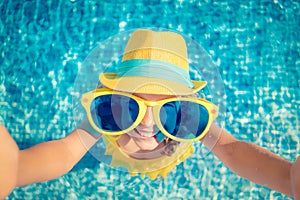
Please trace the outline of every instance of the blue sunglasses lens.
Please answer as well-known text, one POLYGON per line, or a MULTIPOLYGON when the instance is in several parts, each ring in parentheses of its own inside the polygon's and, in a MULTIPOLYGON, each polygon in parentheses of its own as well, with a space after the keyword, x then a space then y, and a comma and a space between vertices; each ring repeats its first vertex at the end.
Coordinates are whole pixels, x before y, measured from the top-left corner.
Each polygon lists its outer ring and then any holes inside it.
POLYGON ((178 138, 185 139, 193 139, 201 135, 207 126, 209 117, 208 110, 203 106, 199 104, 188 101, 173 101, 167 103, 163 105, 160 111, 160 117, 163 128, 170 134, 178 138))
POLYGON ((90 106, 90 110, 93 120, 97 127, 103 130, 111 132, 115 132, 127 129, 136 121, 139 111, 139 107, 136 101, 129 97, 121 95, 109 94, 111 95, 106 95, 100 96, 94 99, 90 106))

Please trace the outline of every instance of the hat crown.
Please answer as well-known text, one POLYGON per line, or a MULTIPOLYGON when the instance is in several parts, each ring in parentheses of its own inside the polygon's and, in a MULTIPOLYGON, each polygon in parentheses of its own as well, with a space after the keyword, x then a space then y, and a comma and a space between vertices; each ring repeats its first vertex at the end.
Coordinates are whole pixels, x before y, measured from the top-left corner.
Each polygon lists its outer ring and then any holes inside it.
POLYGON ((156 32, 149 30, 138 30, 134 32, 129 40, 125 50, 125 54, 128 52, 139 49, 147 48, 160 49, 166 51, 172 52, 186 59, 187 59, 187 50, 185 42, 181 35, 178 34, 173 32, 156 32))
POLYGON ((200 81, 190 81, 188 58, 186 43, 182 36, 173 32, 156 32, 149 30, 136 30, 131 36, 126 46, 124 54, 122 59, 122 63, 118 66, 118 71, 115 73, 105 73, 100 75, 100 82, 105 86, 109 88, 121 91, 152 94, 183 95, 193 94, 198 91, 206 85, 206 82, 200 81))
POLYGON ((185 41, 182 36, 176 33, 172 32, 156 32, 149 30, 138 30, 133 33, 128 42, 126 47, 122 61, 137 59, 145 59, 158 60, 176 65, 176 66, 188 71, 188 67, 187 50, 185 41))

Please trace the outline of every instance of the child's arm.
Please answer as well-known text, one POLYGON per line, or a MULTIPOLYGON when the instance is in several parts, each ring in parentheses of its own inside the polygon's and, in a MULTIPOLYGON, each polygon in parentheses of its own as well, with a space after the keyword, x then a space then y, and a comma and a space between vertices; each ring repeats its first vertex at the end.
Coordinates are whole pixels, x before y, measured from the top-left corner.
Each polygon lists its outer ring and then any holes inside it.
POLYGON ((97 140, 86 132, 80 129, 77 129, 63 139, 51 141, 46 142, 38 144, 28 149, 23 150, 19 152, 19 160, 18 167, 19 165, 18 173, 17 186, 21 186, 26 185, 31 183, 40 182, 53 179, 65 174, 70 171, 73 167, 84 155, 88 150, 97 140))
POLYGON ((17 178, 18 155, 19 151, 17 144, 15 142, 3 125, 0 124, 0 199, 4 199, 14 188, 16 184, 17 178))
POLYGON ((295 200, 300 200, 300 156, 299 156, 293 165, 291 169, 291 177, 292 191, 294 195, 295 200))
POLYGON ((24 150, 19 151, 18 147, 13 139, 5 128, 0 124, 0 199, 4 198, 12 191, 14 187, 48 180, 56 178, 68 172, 83 156, 92 145, 98 140, 85 131, 80 129, 74 131, 66 137, 60 140, 45 142, 24 150))
POLYGON ((215 155, 221 160, 233 171, 237 174, 245 178, 258 184, 263 185, 270 188, 291 196, 294 196, 292 191, 291 178, 290 176, 292 163, 291 163, 263 148, 256 145, 252 143, 240 141, 235 138, 225 131, 213 124, 210 131, 221 131, 220 137, 216 145, 212 150, 215 155))

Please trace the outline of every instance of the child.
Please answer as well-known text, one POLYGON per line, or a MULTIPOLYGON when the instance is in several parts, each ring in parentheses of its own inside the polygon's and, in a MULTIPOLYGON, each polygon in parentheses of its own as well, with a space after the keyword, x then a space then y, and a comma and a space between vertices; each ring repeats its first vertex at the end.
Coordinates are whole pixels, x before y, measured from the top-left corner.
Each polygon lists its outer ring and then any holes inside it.
POLYGON ((107 154, 112 156, 112 166, 122 165, 133 175, 140 173, 154 179, 159 175, 164 177, 178 164, 183 161, 193 153, 192 143, 200 140, 221 160, 232 170, 239 175, 254 182, 299 199, 300 177, 300 158, 293 164, 254 144, 237 140, 226 131, 213 122, 218 114, 218 107, 212 103, 197 97, 197 92, 206 86, 206 82, 190 80, 186 46, 184 39, 178 34, 170 32, 155 32, 148 30, 137 30, 132 35, 126 47, 122 62, 117 73, 104 73, 100 75, 100 81, 103 86, 82 95, 82 104, 87 114, 88 119, 79 127, 63 139, 42 143, 25 150, 19 151, 18 147, 4 127, 0 125, 0 198, 6 197, 15 187, 56 178, 70 171, 77 162, 99 141, 104 142, 107 154))

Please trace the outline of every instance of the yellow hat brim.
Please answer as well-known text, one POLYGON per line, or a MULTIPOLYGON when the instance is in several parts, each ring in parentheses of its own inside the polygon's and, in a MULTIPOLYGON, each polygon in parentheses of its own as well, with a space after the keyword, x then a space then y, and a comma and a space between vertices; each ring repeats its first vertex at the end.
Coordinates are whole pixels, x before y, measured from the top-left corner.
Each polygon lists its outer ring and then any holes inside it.
POLYGON ((205 81, 191 81, 194 86, 192 89, 184 85, 171 81, 163 79, 148 77, 135 76, 125 77, 117 77, 115 73, 102 73, 99 77, 100 82, 106 87, 114 90, 133 93, 153 94, 168 95, 189 95, 194 94, 206 86, 207 82, 205 81))

